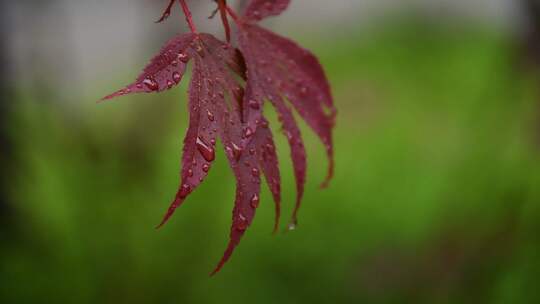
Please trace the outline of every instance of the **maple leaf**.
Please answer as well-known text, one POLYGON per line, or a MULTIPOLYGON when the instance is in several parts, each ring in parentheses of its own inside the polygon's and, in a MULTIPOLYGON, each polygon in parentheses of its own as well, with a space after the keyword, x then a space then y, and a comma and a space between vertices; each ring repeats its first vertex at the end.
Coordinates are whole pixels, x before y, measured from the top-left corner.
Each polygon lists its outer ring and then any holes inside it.
MULTIPOLYGON (((172 88, 179 83, 185 73, 188 62, 193 62, 192 75, 188 93, 189 124, 184 141, 180 186, 159 227, 165 224, 184 201, 205 179, 215 158, 217 140, 221 142, 236 180, 236 195, 229 242, 223 256, 212 274, 217 273, 229 259, 247 229, 251 225, 260 201, 261 174, 265 177, 275 203, 275 217, 274 232, 278 230, 280 216, 281 190, 279 165, 272 133, 262 111, 265 100, 270 100, 276 109, 290 145, 297 186, 297 198, 290 228, 296 225, 298 211, 303 194, 306 175, 306 154, 299 130, 289 103, 318 135, 325 145, 330 160, 329 171, 325 184, 331 178, 333 169, 332 129, 335 115, 330 89, 324 73, 316 57, 293 42, 261 28, 254 23, 267 17, 277 15, 286 9, 290 1, 286 0, 264 1, 254 0, 249 2, 242 18, 237 17, 224 0, 217 0, 228 42, 230 37, 227 13, 237 22, 239 50, 209 34, 197 33, 191 14, 184 0, 179 0, 191 30, 189 34, 179 35, 170 40, 150 62, 134 82, 102 99, 106 100, 128 94, 158 92, 172 88)), ((167 19, 175 0, 170 0, 159 22, 167 19)))
POLYGON ((326 187, 333 174, 333 152, 332 131, 335 119, 336 111, 328 82, 324 72, 318 60, 311 52, 302 48, 292 41, 269 31, 253 23, 265 17, 278 14, 286 8, 289 2, 284 0, 266 1, 253 0, 249 3, 242 19, 230 11, 238 25, 237 29, 239 48, 244 57, 247 68, 248 77, 244 104, 244 118, 248 127, 252 127, 262 115, 262 105, 265 100, 269 100, 277 111, 290 146, 297 186, 297 195, 296 204, 289 228, 294 228, 297 223, 297 216, 303 195, 306 176, 306 154, 300 132, 291 109, 286 101, 287 100, 316 133, 325 145, 330 164, 327 176, 321 187, 326 187))
POLYGON ((175 211, 206 177, 215 158, 216 140, 220 139, 225 148, 226 154, 237 181, 236 203, 233 213, 233 224, 231 230, 231 240, 223 257, 214 273, 218 271, 229 258, 247 228, 251 223, 260 199, 260 170, 265 176, 276 203, 276 221, 274 230, 278 227, 280 196, 280 177, 277 157, 273 138, 266 119, 261 118, 258 122, 256 131, 252 132, 242 128, 241 105, 244 92, 232 71, 243 75, 243 65, 237 50, 207 34, 185 34, 171 39, 143 71, 136 81, 122 89, 104 98, 104 100, 128 94, 146 92, 157 92, 170 89, 180 82, 189 61, 193 59, 194 63, 189 91, 189 126, 184 141, 181 176, 181 184, 174 200, 159 227, 165 224, 175 211))

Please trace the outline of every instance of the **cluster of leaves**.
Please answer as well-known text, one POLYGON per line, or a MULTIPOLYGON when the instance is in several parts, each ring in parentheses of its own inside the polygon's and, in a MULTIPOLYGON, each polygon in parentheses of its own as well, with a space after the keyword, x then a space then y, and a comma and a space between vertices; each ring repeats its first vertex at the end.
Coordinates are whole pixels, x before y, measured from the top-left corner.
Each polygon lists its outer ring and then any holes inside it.
MULTIPOLYGON (((330 88, 323 70, 315 56, 292 41, 263 28, 256 23, 268 17, 278 15, 288 8, 290 0, 249 0, 241 15, 237 15, 224 0, 216 0, 228 42, 221 41, 210 34, 198 33, 185 0, 179 0, 192 33, 179 35, 168 42, 158 55, 154 57, 134 83, 104 98, 108 99, 132 93, 157 92, 170 89, 181 81, 189 61, 193 62, 191 82, 189 88, 189 126, 184 141, 180 187, 160 226, 167 222, 174 212, 206 177, 214 160, 217 140, 221 141, 236 179, 236 198, 229 244, 221 260, 213 273, 218 272, 230 256, 253 219, 260 200, 261 174, 265 177, 275 202, 276 215, 274 231, 278 229, 280 213, 280 174, 273 136, 267 120, 263 114, 263 106, 268 100, 277 111, 282 128, 290 144, 297 189, 296 205, 289 227, 295 227, 297 220, 297 213, 302 199, 306 177, 306 153, 292 107, 302 117, 324 143, 330 162, 328 174, 323 186, 327 184, 333 173, 332 129, 334 124, 335 114, 330 88), (228 15, 234 20, 237 46, 230 44, 231 34, 228 15)), ((159 23, 169 16, 175 0, 171 0, 159 23)))

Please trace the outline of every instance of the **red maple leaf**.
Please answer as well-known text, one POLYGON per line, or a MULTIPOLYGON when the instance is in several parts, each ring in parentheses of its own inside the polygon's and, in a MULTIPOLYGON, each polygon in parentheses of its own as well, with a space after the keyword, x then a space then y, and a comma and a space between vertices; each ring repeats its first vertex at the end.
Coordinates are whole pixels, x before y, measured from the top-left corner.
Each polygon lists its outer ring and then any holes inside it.
MULTIPOLYGON (((331 130, 333 126, 335 113, 328 83, 320 65, 314 56, 291 41, 261 28, 255 22, 269 16, 280 14, 289 4, 289 0, 263 1, 254 0, 249 2, 243 16, 239 17, 227 6, 224 0, 217 1, 228 40, 230 35, 227 13, 232 16, 238 27, 239 50, 209 34, 198 33, 191 19, 191 15, 184 0, 178 0, 181 4, 192 32, 178 36, 170 40, 157 56, 153 58, 134 83, 104 98, 108 99, 127 94, 143 92, 158 92, 173 88, 182 79, 189 61, 193 62, 191 82, 189 88, 189 126, 184 141, 180 187, 160 226, 166 223, 175 211, 206 177, 215 158, 217 140, 221 141, 236 179, 236 198, 229 244, 213 274, 219 271, 228 260, 246 230, 251 224, 260 200, 260 179, 263 174, 275 201, 276 213, 274 232, 278 229, 280 213, 280 174, 273 136, 269 124, 262 111, 265 100, 269 100, 277 110, 284 132, 289 140, 297 184, 297 201, 291 225, 296 225, 297 212, 303 195, 306 175, 306 152, 289 103, 319 136, 325 145, 331 162, 326 184, 332 175, 333 157, 331 130), (244 88, 238 79, 238 75, 245 80, 244 88)), ((169 17, 174 0, 171 0, 159 22, 169 17)))

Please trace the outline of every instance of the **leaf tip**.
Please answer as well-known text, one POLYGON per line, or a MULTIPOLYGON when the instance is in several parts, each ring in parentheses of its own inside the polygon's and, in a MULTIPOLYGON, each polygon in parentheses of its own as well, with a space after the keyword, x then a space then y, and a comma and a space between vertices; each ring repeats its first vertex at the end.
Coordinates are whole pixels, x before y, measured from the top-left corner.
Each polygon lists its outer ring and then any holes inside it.
POLYGON ((235 246, 231 243, 230 243, 222 258, 214 270, 210 273, 210 277, 214 276, 215 275, 219 272, 220 272, 223 267, 225 264, 229 259, 235 246))
POLYGON ((324 181, 321 183, 320 188, 321 189, 325 189, 329 187, 330 182, 333 178, 334 174, 334 159, 332 154, 330 154, 330 157, 328 171, 327 175, 324 181))
POLYGON ((159 229, 165 225, 169 220, 174 213, 176 209, 183 201, 180 197, 177 196, 177 197, 170 206, 167 211, 159 225, 156 226, 155 229, 159 229))
POLYGON ((276 201, 275 214, 275 219, 274 223, 273 234, 276 235, 279 230, 280 216, 281 212, 280 211, 280 202, 278 201, 276 201))

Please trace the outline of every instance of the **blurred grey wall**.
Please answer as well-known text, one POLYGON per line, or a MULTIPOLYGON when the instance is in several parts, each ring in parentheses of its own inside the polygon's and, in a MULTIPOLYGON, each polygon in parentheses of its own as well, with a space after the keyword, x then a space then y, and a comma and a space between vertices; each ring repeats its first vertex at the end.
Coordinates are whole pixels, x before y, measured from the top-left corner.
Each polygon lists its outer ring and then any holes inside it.
MULTIPOLYGON (((4 15, 8 16, 8 25, 2 29, 7 33, 6 50, 9 63, 6 67, 12 76, 8 80, 24 87, 38 88, 42 94, 49 93, 56 99, 78 102, 81 95, 94 99, 98 98, 96 88, 112 90, 111 80, 127 75, 148 60, 149 55, 158 50, 160 45, 173 34, 185 30, 183 19, 177 8, 167 23, 158 25, 152 22, 157 19, 168 0, 47 0, 20 0, 5 2, 4 15)), ((478 21, 486 25, 512 30, 519 28, 523 20, 519 11, 519 1, 515 0, 304 0, 293 0, 290 10, 281 18, 269 22, 280 31, 303 31, 314 34, 332 29, 357 31, 376 22, 385 16, 402 11, 407 11, 439 19, 460 17, 478 21)), ((221 34, 218 18, 209 23, 206 18, 213 9, 212 1, 191 1, 197 23, 201 29, 221 34)))

